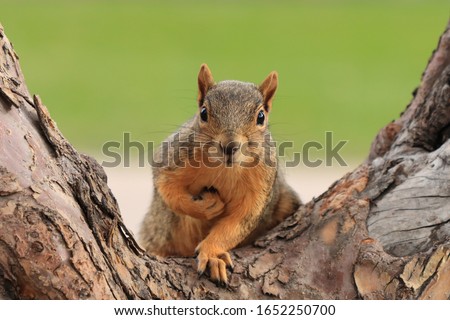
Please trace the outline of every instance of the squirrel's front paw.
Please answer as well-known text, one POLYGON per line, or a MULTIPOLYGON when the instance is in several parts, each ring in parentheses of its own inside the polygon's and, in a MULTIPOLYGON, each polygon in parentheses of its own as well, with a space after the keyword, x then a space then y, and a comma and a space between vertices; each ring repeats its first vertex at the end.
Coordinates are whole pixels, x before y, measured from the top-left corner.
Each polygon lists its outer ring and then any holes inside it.
POLYGON ((218 193, 209 191, 204 191, 200 195, 193 197, 193 201, 198 205, 198 209, 201 214, 204 215, 205 219, 210 220, 218 216, 223 213, 225 206, 218 193))
POLYGON ((209 270, 210 279, 218 285, 226 286, 228 282, 227 273, 227 268, 231 270, 233 269, 233 265, 230 254, 228 252, 206 245, 202 241, 198 246, 196 250, 198 267, 197 266, 197 271, 200 276, 209 270))

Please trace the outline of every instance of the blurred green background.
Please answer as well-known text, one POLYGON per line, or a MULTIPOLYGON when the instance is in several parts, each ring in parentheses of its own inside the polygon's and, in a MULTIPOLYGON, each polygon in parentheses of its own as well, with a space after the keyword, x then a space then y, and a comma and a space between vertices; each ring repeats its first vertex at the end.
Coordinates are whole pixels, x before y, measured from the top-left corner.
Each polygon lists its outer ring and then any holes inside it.
POLYGON ((259 83, 272 70, 279 71, 280 83, 271 118, 272 132, 277 140, 294 140, 299 151, 304 142, 311 140, 324 141, 324 131, 333 131, 335 140, 350 140, 343 150, 344 158, 362 159, 367 155, 370 143, 379 129, 398 116, 411 99, 411 93, 419 83, 421 74, 447 23, 450 8, 448 0, 397 1, 126 1, 0 1, 0 19, 19 56, 30 92, 40 95, 65 136, 80 150, 99 156, 105 141, 122 141, 123 132, 130 132, 132 139, 139 141, 160 141, 196 112, 196 77, 201 63, 208 63, 216 80, 235 79, 259 83))

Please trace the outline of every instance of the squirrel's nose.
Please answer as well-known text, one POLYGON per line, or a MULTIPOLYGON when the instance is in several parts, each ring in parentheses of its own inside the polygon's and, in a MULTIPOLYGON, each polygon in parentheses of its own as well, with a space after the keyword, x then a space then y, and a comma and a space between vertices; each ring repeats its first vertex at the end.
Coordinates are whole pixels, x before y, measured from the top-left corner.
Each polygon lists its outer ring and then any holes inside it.
POLYGON ((228 156, 232 156, 238 150, 239 150, 240 145, 241 144, 235 141, 230 141, 232 142, 227 143, 223 148, 224 153, 228 156))

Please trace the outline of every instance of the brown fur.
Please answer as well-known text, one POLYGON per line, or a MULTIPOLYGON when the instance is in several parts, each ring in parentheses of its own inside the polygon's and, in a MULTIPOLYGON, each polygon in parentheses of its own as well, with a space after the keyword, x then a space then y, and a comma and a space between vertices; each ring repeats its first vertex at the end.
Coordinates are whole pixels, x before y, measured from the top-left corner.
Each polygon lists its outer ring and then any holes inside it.
POLYGON ((300 203, 298 196, 287 184, 277 168, 275 148, 265 148, 271 140, 267 123, 278 81, 277 72, 272 72, 258 88, 254 84, 235 81, 225 81, 215 84, 210 71, 206 65, 202 65, 198 78, 199 92, 198 96, 199 110, 195 117, 186 123, 165 142, 175 144, 174 148, 160 148, 157 154, 158 161, 164 158, 164 153, 169 154, 168 163, 161 167, 154 167, 153 172, 155 189, 151 208, 144 220, 140 233, 141 241, 148 252, 162 256, 192 256, 197 252, 198 272, 202 273, 209 267, 211 279, 220 283, 227 283, 226 267, 232 267, 232 262, 228 251, 239 245, 251 241, 297 210, 300 203), (234 153, 225 149, 229 142, 232 147, 250 143, 259 143, 255 146, 249 145, 246 153, 238 150, 234 153), (213 143, 211 149, 193 148, 194 143, 189 137, 192 133, 196 133, 194 141, 203 145, 213 143), (251 163, 255 158, 259 160, 256 165, 249 167, 240 166, 237 162, 251 163), (257 124, 257 116, 262 111, 266 117, 263 125, 257 124), (206 107, 207 121, 202 121, 200 113, 206 107), (176 148, 177 143, 183 143, 190 148, 176 148), (268 165, 263 158, 268 157, 273 161, 273 165, 268 165), (219 158, 210 159, 212 154, 220 154, 219 158))

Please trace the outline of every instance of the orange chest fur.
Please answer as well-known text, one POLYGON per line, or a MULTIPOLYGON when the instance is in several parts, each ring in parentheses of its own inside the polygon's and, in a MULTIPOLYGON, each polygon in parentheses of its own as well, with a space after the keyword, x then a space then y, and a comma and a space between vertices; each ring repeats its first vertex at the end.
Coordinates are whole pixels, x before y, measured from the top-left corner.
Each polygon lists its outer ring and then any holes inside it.
POLYGON ((203 165, 180 167, 172 171, 166 173, 172 181, 176 180, 183 185, 188 192, 194 196, 200 194, 205 188, 214 187, 218 192, 223 202, 230 206, 238 205, 246 200, 250 200, 264 188, 267 183, 264 168, 261 166, 256 166, 252 168, 234 167, 227 167, 223 165, 216 167, 208 167, 203 165))

